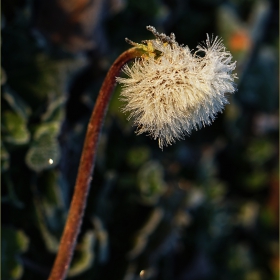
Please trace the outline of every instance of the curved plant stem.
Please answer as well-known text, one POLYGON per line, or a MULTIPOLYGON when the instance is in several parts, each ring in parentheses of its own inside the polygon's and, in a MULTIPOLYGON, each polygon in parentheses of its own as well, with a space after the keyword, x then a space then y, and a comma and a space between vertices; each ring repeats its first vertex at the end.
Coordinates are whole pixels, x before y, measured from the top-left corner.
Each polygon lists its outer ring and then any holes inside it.
POLYGON ((48 280, 61 280, 65 278, 70 264, 75 246, 77 237, 79 233, 85 208, 94 166, 98 141, 104 117, 106 113, 109 101, 115 85, 115 77, 119 74, 121 67, 129 61, 137 57, 140 57, 144 52, 136 48, 131 48, 120 55, 113 64, 106 76, 101 88, 91 117, 88 126, 80 163, 73 196, 68 216, 60 244, 57 256, 48 280))

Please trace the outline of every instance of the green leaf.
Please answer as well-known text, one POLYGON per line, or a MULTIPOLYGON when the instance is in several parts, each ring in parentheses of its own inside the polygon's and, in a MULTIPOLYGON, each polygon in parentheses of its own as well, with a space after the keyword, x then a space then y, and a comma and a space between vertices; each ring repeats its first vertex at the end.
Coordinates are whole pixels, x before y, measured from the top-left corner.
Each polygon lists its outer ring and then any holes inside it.
POLYGON ((2 227, 1 235, 2 235, 1 249, 2 255, 1 261, 2 267, 2 279, 10 280, 11 279, 20 279, 23 273, 23 267, 20 261, 20 254, 26 252, 28 248, 29 244, 29 240, 27 236, 20 230, 16 230, 9 228, 2 227))
POLYGON ((244 183, 246 188, 253 191, 258 190, 265 188, 268 182, 269 176, 266 171, 257 169, 258 170, 255 170, 251 173, 247 175, 244 179, 244 183))
POLYGON ((15 144, 18 145, 25 144, 29 141, 30 137, 30 135, 26 125, 26 120, 19 115, 19 114, 9 111, 5 111, 3 114, 2 120, 3 128, 3 140, 9 143, 15 144))
POLYGON ((255 139, 250 145, 246 153, 246 156, 248 159, 252 164, 260 166, 267 162, 272 156, 276 153, 275 148, 271 142, 265 139, 255 139))
POLYGON ((77 275, 83 272, 91 267, 95 258, 93 248, 95 244, 95 235, 94 231, 87 231, 83 237, 82 241, 77 245, 72 265, 71 266, 68 273, 68 277, 72 277, 77 275))
POLYGON ((46 111, 42 116, 42 120, 45 121, 61 121, 64 117, 64 105, 66 100, 67 99, 63 96, 59 97, 55 97, 53 101, 51 101, 46 111))
POLYGON ((96 256, 100 263, 103 263, 107 261, 108 251, 108 233, 103 224, 101 219, 94 217, 92 221, 94 226, 94 230, 90 230, 85 233, 81 241, 77 244, 74 255, 73 261, 69 270, 68 274, 69 278, 75 276, 91 268, 93 264, 96 256), (97 243, 98 245, 98 254, 99 255, 95 256, 94 248, 97 243))
POLYGON ((150 204, 153 204, 157 202, 159 197, 164 193, 166 189, 166 185, 163 179, 163 168, 158 162, 154 161, 149 161, 139 170, 138 177, 138 185, 140 189, 143 202, 150 204))
POLYGON ((60 129, 60 123, 58 122, 52 122, 48 123, 44 123, 39 126, 36 130, 34 134, 34 140, 38 140, 42 137, 40 136, 48 135, 52 137, 56 137, 59 133, 60 129))
POLYGON ((60 156, 60 152, 59 145, 57 139, 57 135, 59 132, 60 125, 56 122, 44 124, 38 127, 34 134, 34 140, 31 145, 31 146, 26 155, 26 162, 29 168, 35 171, 39 172, 45 169, 53 168, 59 162, 60 156))
POLYGON ((50 252, 55 253, 57 252, 59 244, 59 239, 61 235, 66 218, 66 212, 63 195, 62 188, 63 183, 60 174, 57 170, 53 169, 44 172, 38 176, 37 185, 37 191, 33 192, 34 198, 34 202, 37 220, 38 224, 37 224, 40 231, 46 247, 50 252))
POLYGON ((145 163, 146 162, 150 156, 150 151, 148 147, 143 146, 141 147, 136 147, 129 150, 127 156, 127 161, 130 166, 134 167, 138 167, 145 163))
POLYGON ((44 216, 43 207, 40 200, 35 197, 34 202, 35 207, 36 215, 38 219, 38 225, 44 241, 46 247, 50 252, 55 253, 58 251, 59 244, 59 240, 56 236, 52 234, 48 228, 46 220, 44 216))
POLYGON ((25 120, 27 121, 28 117, 31 113, 31 109, 23 100, 20 96, 13 91, 9 89, 8 89, 3 93, 3 97, 8 103, 15 112, 25 120))

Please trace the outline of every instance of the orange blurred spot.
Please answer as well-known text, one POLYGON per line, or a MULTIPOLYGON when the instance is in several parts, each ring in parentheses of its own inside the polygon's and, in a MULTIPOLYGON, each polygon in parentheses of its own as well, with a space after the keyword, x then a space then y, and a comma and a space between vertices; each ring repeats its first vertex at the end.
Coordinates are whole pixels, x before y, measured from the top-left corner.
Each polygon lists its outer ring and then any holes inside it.
POLYGON ((229 40, 229 46, 232 51, 243 51, 249 49, 251 45, 251 41, 248 35, 245 31, 238 31, 234 33, 233 33, 229 40))

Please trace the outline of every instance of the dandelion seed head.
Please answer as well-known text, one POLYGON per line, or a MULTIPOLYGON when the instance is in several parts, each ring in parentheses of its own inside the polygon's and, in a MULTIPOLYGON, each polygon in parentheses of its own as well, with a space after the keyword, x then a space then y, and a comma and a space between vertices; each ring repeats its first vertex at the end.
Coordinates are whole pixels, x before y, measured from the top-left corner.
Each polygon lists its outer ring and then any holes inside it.
POLYGON ((123 111, 129 114, 128 118, 133 119, 137 134, 148 133, 154 140, 158 139, 159 147, 170 145, 177 140, 182 139, 193 130, 212 123, 217 113, 222 111, 227 101, 226 93, 234 93, 235 89, 234 79, 238 77, 232 73, 236 66, 236 62, 232 62, 232 56, 225 48, 221 39, 207 36, 206 41, 198 46, 194 53, 186 46, 180 45, 176 42, 174 33, 169 36, 157 32, 154 27, 149 26, 146 28, 155 35, 156 39, 147 41, 143 44, 139 44, 128 41, 134 45, 143 49, 147 55, 135 60, 131 67, 124 65, 123 72, 128 76, 124 78, 118 77, 116 81, 122 84, 121 99, 124 103, 123 111))

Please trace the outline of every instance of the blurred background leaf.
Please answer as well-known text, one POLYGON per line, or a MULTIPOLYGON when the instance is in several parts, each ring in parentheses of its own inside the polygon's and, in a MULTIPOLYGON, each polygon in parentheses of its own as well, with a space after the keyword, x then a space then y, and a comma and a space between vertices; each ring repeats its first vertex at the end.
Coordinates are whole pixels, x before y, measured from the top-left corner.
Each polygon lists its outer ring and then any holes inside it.
POLYGON ((6 228, 2 228, 2 232, 1 237, 2 235, 1 251, 2 257, 1 261, 2 269, 2 275, 3 279, 21 279, 24 269, 20 259, 20 255, 28 250, 29 240, 27 236, 21 231, 14 230, 10 228, 6 228))

